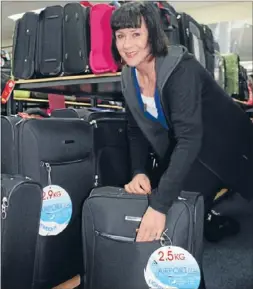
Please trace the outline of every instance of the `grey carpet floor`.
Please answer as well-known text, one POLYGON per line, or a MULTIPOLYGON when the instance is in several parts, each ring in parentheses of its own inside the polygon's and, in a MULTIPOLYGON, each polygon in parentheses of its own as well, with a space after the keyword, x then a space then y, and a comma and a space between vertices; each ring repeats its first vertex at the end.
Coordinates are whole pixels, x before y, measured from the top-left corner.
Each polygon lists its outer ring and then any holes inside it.
POLYGON ((241 231, 237 236, 225 239, 217 244, 213 244, 205 242, 203 266, 207 289, 253 289, 253 202, 248 203, 237 195, 232 196, 229 200, 225 200, 214 209, 220 212, 232 216, 240 222, 241 226, 241 231))

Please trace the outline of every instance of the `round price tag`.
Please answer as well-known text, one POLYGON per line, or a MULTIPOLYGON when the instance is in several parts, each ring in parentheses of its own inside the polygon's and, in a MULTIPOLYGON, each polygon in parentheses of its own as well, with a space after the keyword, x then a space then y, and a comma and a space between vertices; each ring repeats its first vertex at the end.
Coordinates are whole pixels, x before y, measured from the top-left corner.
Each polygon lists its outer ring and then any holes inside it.
POLYGON ((72 203, 69 195, 62 187, 55 185, 51 185, 43 188, 43 201, 41 214, 39 234, 42 236, 50 236, 57 235, 63 231, 69 223, 72 215, 72 203))
POLYGON ((149 288, 160 289, 198 289, 200 284, 201 275, 200 273, 200 269, 197 262, 193 256, 187 251, 179 247, 173 246, 166 246, 158 249, 151 255, 148 261, 146 269, 144 271, 144 276, 147 284, 149 288))

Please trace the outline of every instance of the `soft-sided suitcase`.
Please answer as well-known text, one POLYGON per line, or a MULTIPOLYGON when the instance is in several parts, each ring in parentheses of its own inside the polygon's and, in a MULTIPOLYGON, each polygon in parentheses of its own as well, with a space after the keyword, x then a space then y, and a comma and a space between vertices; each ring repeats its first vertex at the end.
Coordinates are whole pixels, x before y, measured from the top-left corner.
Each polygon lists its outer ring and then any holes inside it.
MULTIPOLYGON (((148 206, 148 197, 144 195, 127 194, 122 188, 102 187, 93 190, 83 206, 82 224, 83 236, 83 248, 85 264, 85 281, 87 289, 107 289, 111 288, 130 289, 148 289, 144 276, 144 270, 152 253, 161 246, 159 241, 135 243, 136 229, 139 227, 141 219, 148 206)), ((167 238, 166 246, 172 245, 180 247, 191 253, 195 258, 201 267, 203 239, 204 204, 202 195, 191 192, 182 192, 180 199, 174 202, 167 215, 166 232, 167 238)))
POLYGON ((119 66, 115 62, 113 58, 111 50, 112 36, 112 32, 110 23, 111 16, 116 7, 103 3, 99 3, 101 4, 96 4, 90 8, 90 29, 91 47, 90 56, 89 58, 91 71, 95 74, 110 72, 117 72, 119 66))
POLYGON ((216 51, 214 55, 215 55, 215 63, 214 74, 214 78, 219 85, 225 90, 226 86, 226 67, 224 58, 220 53, 216 51))
POLYGON ((34 76, 35 68, 35 58, 36 44, 37 32, 39 20, 39 16, 32 12, 26 12, 16 23, 13 40, 13 56, 12 67, 13 65, 12 72, 13 76, 18 79, 29 79, 34 76))
POLYGON ((203 30, 200 24, 194 19, 189 15, 185 13, 180 13, 178 16, 179 25, 180 29, 180 34, 181 44, 185 46, 189 51, 190 52, 195 55, 196 59, 202 64, 202 66, 206 68, 205 50, 203 40, 203 30))
POLYGON ((246 101, 246 103, 249 99, 249 95, 248 80, 247 70, 241 65, 239 65, 239 92, 238 99, 242 101, 246 101))
POLYGON ((21 289, 32 289, 33 287, 34 269, 36 254, 37 241, 39 229, 42 200, 42 189, 41 185, 24 176, 16 175, 1 174, 1 214, 2 218, 1 223, 1 276, 1 280, 2 288, 7 289, 12 289, 16 288, 21 289))
POLYGON ((239 67, 240 59, 238 54, 230 53, 232 54, 229 54, 223 55, 225 61, 226 69, 226 92, 231 96, 238 96, 239 94, 239 67))
POLYGON ((52 117, 71 118, 80 118, 90 126, 92 131, 92 157, 94 180, 94 186, 123 186, 130 181, 130 161, 128 148, 127 125, 125 114, 119 111, 92 109, 75 109, 70 108, 64 109, 54 110, 51 115, 52 117))
POLYGON ((164 1, 158 1, 160 2, 155 2, 158 6, 162 22, 164 32, 165 32, 167 36, 169 41, 169 45, 175 45, 180 44, 180 40, 179 25, 177 18, 177 13, 173 7, 168 3, 164 1))
POLYGON ((78 3, 67 3, 64 7, 63 37, 63 68, 64 74, 78 74, 85 73, 89 72, 89 64, 90 42, 90 37, 89 14, 89 8, 87 8, 78 3))
MULTIPOLYGON (((15 153, 15 166, 18 173, 29 177, 41 183, 43 187, 43 203, 35 267, 35 285, 36 289, 51 288, 79 274, 82 274, 83 268, 81 238, 81 234, 80 230, 81 224, 81 208, 84 201, 89 194, 93 186, 91 155, 91 148, 92 132, 90 127, 87 123, 77 119, 24 119, 20 118, 20 121, 10 121, 8 125, 11 132, 4 138, 8 138, 5 143, 6 147, 1 149, 5 151, 12 150, 8 154, 15 153)), ((7 116, 7 120, 13 118, 7 116)))
POLYGON ((18 116, 12 116, 10 117, 1 115, 1 132, 3 137, 1 139, 1 172, 5 174, 18 174, 18 166, 17 151, 16 153, 17 147, 17 137, 16 124, 23 119, 18 116))
POLYGON ((214 78, 215 61, 215 57, 214 52, 215 54, 214 45, 214 39, 212 31, 209 26, 205 25, 202 25, 203 31, 203 39, 205 50, 206 64, 206 68, 211 74, 214 78))
POLYGON ((63 35, 63 7, 59 5, 55 6, 50 6, 45 8, 40 14, 39 27, 37 40, 36 59, 36 74, 39 76, 57 76, 62 73, 63 35))

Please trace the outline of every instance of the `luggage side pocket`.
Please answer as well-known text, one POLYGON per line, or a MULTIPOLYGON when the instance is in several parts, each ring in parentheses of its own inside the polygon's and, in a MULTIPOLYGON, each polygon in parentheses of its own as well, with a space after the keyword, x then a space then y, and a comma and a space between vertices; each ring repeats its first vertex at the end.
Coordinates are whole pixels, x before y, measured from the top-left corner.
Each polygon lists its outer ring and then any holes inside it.
POLYGON ((153 252, 161 246, 159 241, 149 242, 135 242, 135 238, 132 237, 118 236, 106 233, 95 231, 95 244, 93 269, 91 268, 92 275, 91 278, 90 288, 105 288, 105 283, 107 288, 117 288, 117 284, 122 284, 122 289, 132 288, 130 289, 147 288, 147 286, 144 277, 144 269, 146 268, 149 257, 153 252), (106 268, 104 264, 107 264, 106 268), (100 268, 105 268, 104 270, 100 268))

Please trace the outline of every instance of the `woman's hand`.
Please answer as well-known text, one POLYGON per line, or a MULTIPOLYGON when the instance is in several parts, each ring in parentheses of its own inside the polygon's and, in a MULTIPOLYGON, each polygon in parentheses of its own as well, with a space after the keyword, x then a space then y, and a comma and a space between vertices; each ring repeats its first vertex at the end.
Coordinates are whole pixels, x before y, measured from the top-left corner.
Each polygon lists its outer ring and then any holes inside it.
POLYGON ((166 223, 166 215, 155 210, 150 207, 148 207, 148 208, 142 219, 142 221, 136 237, 136 242, 145 242, 150 241, 159 240, 161 236, 164 231, 166 223))
POLYGON ((149 178, 144 174, 137 174, 131 181, 131 182, 125 185, 125 191, 129 193, 140 194, 150 194, 151 192, 151 186, 149 178))

